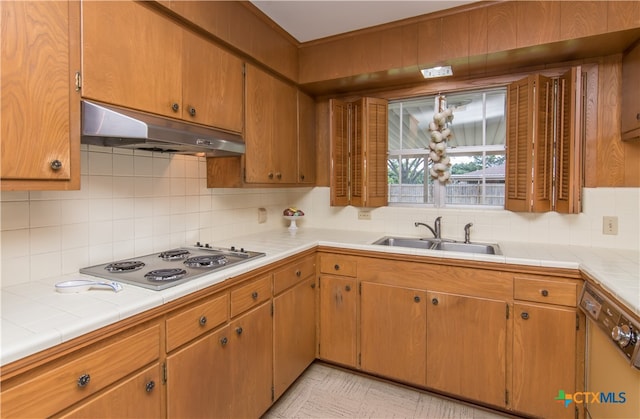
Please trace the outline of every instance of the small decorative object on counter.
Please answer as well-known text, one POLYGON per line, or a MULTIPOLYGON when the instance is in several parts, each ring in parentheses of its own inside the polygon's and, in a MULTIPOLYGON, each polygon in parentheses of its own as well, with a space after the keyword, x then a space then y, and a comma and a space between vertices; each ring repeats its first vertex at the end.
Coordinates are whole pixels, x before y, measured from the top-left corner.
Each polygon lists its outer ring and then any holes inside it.
POLYGON ((444 184, 448 183, 450 178, 450 158, 446 155, 447 141, 452 138, 452 134, 451 129, 447 127, 453 119, 453 107, 446 108, 446 100, 444 96, 440 95, 435 98, 435 113, 432 121, 429 125, 430 137, 429 150, 430 148, 429 158, 433 164, 429 171, 432 178, 438 180, 444 184))
POLYGON ((288 230, 293 231, 297 230, 297 227, 296 220, 304 216, 304 212, 294 207, 289 207, 283 211, 283 215, 285 219, 290 220, 290 224, 288 230))

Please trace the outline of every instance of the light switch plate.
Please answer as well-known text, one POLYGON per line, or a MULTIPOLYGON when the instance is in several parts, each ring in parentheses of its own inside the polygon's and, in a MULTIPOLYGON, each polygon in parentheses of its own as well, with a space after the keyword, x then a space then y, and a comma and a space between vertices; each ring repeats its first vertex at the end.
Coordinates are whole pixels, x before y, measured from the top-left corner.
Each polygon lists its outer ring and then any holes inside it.
POLYGON ((618 217, 616 216, 603 216, 603 234, 608 235, 617 235, 618 233, 618 217))
POLYGON ((358 220, 371 220, 371 211, 361 210, 359 211, 358 212, 358 220))
POLYGON ((258 222, 259 224, 264 223, 266 223, 267 219, 267 212, 265 208, 258 208, 258 222))

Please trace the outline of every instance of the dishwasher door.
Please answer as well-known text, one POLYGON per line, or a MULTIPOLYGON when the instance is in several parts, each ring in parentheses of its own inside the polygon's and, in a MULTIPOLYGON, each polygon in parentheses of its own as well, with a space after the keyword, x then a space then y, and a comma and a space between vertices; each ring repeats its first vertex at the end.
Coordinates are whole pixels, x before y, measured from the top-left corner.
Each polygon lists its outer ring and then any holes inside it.
POLYGON ((634 368, 615 346, 614 342, 587 316, 587 340, 585 393, 600 393, 599 397, 594 398, 592 394, 584 398, 585 417, 595 419, 614 418, 618 419, 627 418, 637 418, 640 411, 640 370, 634 368))

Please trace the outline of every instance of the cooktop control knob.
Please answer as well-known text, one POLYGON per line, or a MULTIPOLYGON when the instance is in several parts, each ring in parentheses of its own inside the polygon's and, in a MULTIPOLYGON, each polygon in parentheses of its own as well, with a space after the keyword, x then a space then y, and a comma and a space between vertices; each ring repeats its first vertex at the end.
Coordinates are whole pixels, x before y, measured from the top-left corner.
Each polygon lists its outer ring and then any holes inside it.
POLYGON ((619 346, 623 348, 628 346, 632 339, 635 337, 633 332, 628 325, 624 324, 620 326, 615 326, 612 330, 611 335, 612 339, 617 342, 619 346))
POLYGON ((235 251, 236 250, 235 246, 231 246, 230 249, 231 251, 235 251))

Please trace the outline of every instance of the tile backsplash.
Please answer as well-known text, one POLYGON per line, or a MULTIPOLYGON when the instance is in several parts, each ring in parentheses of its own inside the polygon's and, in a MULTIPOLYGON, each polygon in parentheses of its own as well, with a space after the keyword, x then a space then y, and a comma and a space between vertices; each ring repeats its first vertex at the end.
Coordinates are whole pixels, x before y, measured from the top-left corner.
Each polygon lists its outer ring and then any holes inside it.
POLYGON ((286 227, 280 211, 292 204, 303 209, 307 215, 299 227, 313 227, 376 231, 393 234, 428 235, 428 231, 413 227, 415 220, 432 224, 436 216, 442 216, 443 237, 463 239, 463 226, 472 221, 471 238, 475 241, 523 241, 639 250, 640 246, 640 188, 607 188, 585 189, 583 213, 574 215, 514 213, 502 210, 444 209, 391 206, 372 210, 371 220, 361 222, 357 216, 358 208, 329 206, 329 187, 309 188, 207 189, 206 184, 206 159, 197 157, 83 146, 81 156, 81 191, 2 192, 0 196, 0 249, 2 286, 74 273, 81 267, 150 253, 199 241, 209 243, 235 236, 286 227), (614 236, 602 235, 602 216, 618 216, 619 234, 614 236), (266 223, 258 223, 258 208, 265 208, 268 214, 266 223))

